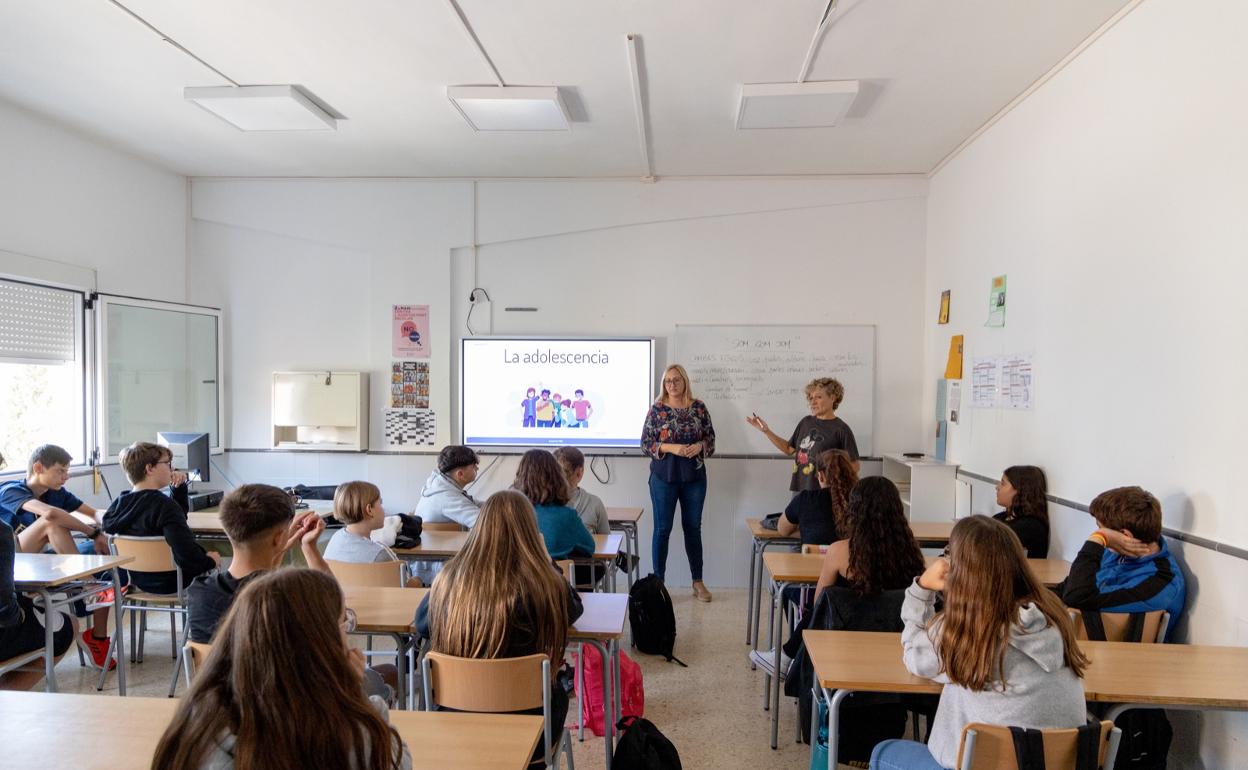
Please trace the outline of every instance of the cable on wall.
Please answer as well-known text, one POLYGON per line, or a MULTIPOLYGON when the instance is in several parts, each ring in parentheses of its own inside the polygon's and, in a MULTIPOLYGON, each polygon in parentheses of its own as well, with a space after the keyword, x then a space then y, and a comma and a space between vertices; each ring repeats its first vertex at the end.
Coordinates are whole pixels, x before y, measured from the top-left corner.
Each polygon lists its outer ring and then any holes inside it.
POLYGON ((607 457, 596 455, 591 457, 589 467, 591 473, 599 483, 606 485, 610 483, 611 479, 611 471, 607 457), (600 475, 596 467, 597 461, 601 461, 606 475, 605 479, 600 475))
POLYGON ((808 76, 821 41, 830 25, 831 15, 837 4, 838 0, 828 0, 826 7, 812 38, 799 72, 796 82, 801 83, 805 82, 808 76))
POLYGON ((480 287, 474 287, 470 293, 469 301, 470 305, 466 318, 465 323, 470 336, 475 336, 475 332, 471 325, 472 312, 475 310, 478 293, 482 294, 487 302, 493 302, 486 290, 480 287))

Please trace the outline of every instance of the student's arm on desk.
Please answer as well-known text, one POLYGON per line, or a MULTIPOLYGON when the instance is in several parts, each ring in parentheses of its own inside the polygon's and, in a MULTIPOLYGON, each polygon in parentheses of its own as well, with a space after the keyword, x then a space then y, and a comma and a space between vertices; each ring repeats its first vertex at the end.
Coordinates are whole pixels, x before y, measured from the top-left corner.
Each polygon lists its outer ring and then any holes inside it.
POLYGON ((21 508, 65 529, 90 534, 96 527, 95 519, 96 510, 85 504, 81 505, 75 512, 83 512, 83 516, 77 516, 60 508, 45 503, 34 498, 30 498, 23 503, 21 508))
POLYGON ((780 536, 787 537, 791 536, 799 530, 800 521, 796 502, 800 494, 791 499, 784 512, 777 521, 777 532, 780 536))
POLYGON ((914 675, 928 678, 940 682, 948 682, 947 677, 941 673, 941 663, 934 644, 929 634, 929 625, 935 613, 936 592, 921 587, 917 579, 907 590, 901 611, 904 628, 902 633, 903 661, 908 671, 914 675))

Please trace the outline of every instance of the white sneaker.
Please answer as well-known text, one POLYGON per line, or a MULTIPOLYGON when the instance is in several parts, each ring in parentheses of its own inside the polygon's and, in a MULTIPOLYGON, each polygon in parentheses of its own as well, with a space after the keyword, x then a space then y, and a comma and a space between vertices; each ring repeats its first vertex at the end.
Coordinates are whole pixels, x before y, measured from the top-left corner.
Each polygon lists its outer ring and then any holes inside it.
MULTIPOLYGON (((749 658, 754 664, 773 676, 775 675, 773 668, 775 656, 774 648, 769 650, 755 650, 750 653, 749 658)), ((781 650, 781 670, 778 678, 783 680, 786 676, 793 660, 781 650)))

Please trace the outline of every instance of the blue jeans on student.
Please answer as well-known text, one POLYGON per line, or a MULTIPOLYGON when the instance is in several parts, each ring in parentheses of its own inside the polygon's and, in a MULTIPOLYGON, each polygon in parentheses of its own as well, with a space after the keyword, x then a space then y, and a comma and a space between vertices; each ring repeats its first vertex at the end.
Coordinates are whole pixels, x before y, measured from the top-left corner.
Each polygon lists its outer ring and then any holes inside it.
POLYGON ((679 501, 681 512, 681 523, 692 580, 702 581, 703 553, 700 530, 707 485, 705 477, 699 481, 668 483, 652 474, 648 480, 655 520, 652 542, 653 571, 660 579, 664 578, 670 535, 673 527, 676 507, 679 501))
POLYGON ((933 758, 926 744, 907 740, 894 739, 883 741, 875 746, 870 761, 870 770, 947 770, 933 758))

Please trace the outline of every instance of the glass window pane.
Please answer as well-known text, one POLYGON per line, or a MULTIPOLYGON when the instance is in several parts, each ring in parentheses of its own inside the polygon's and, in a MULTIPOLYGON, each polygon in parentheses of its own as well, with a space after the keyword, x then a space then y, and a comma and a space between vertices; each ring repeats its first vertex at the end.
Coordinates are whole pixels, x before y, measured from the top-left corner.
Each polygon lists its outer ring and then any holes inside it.
POLYGON ((37 446, 50 443, 61 446, 73 456, 75 465, 85 463, 87 459, 84 447, 84 394, 83 371, 80 361, 61 364, 0 363, 0 443, 0 454, 7 460, 3 472, 17 472, 25 469, 29 456, 37 446))
POLYGON ((218 446, 218 316, 208 314, 120 304, 112 300, 107 306, 106 376, 107 380, 107 451, 110 459, 115 458, 120 450, 134 441, 155 441, 157 433, 163 431, 202 432, 210 434, 210 446, 218 446))

